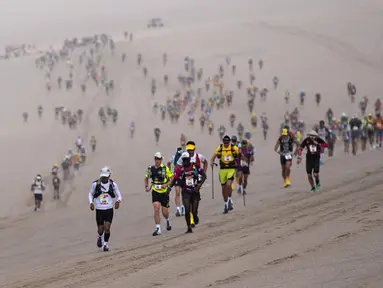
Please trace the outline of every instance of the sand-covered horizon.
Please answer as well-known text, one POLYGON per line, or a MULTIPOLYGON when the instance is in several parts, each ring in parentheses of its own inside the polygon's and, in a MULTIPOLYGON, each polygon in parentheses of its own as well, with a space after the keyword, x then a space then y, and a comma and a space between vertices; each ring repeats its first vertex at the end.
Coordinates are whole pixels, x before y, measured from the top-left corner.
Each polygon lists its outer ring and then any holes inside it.
MULTIPOLYGON (((36 68, 33 56, 0 62, 3 106, 0 124, 0 146, 4 158, 0 170, 2 176, 4 203, 0 212, 0 287, 156 287, 382 287, 381 234, 382 149, 367 151, 354 156, 344 155, 341 142, 337 145, 334 157, 321 166, 322 189, 316 194, 310 194, 304 166, 293 164, 290 189, 282 189, 279 157, 273 150, 285 111, 298 106, 298 93, 303 89, 307 95, 306 104, 299 112, 309 128, 323 118, 329 106, 338 118, 343 111, 350 115, 359 111, 356 103, 366 94, 370 100, 368 112, 382 91, 383 5, 378 1, 282 1, 181 1, 144 2, 60 1, 52 2, 37 0, 32 8, 18 0, 5 5, 0 14, 0 45, 26 43, 56 45, 66 38, 106 33, 118 39, 114 57, 107 50, 103 54, 103 62, 116 85, 114 92, 108 96, 94 85, 89 85, 85 96, 79 88, 85 73, 77 62, 78 51, 71 55, 75 64, 74 87, 70 92, 58 89, 55 80, 51 92, 46 92, 44 74, 36 68), (219 141, 217 127, 224 124, 229 134, 236 134, 229 124, 229 114, 234 111, 246 129, 250 129, 246 91, 236 89, 236 80, 249 81, 247 60, 264 60, 264 69, 255 68, 256 86, 270 89, 267 101, 261 102, 258 95, 254 107, 258 116, 267 112, 270 126, 269 137, 265 142, 259 128, 252 137, 257 153, 250 177, 246 207, 242 206, 242 197, 235 195, 233 214, 222 215, 223 204, 215 170, 215 200, 211 199, 212 176, 210 170, 200 206, 201 222, 192 235, 185 235, 185 220, 174 217, 174 195, 171 196, 171 218, 174 229, 156 238, 150 235, 154 228, 150 195, 144 192, 144 170, 152 164, 154 152, 160 151, 169 159, 178 145, 181 132, 196 142, 198 152, 210 159, 219 141), (184 56, 194 57, 197 67, 203 67, 205 77, 213 75, 228 55, 238 68, 234 77, 228 68, 223 79, 226 87, 235 91, 232 107, 213 111, 212 118, 215 124, 214 134, 201 133, 198 122, 192 128, 184 114, 177 125, 152 113, 153 102, 163 103, 180 87, 176 78, 182 71, 184 56), (115 214, 110 242, 111 252, 102 254, 96 247, 96 224, 87 199, 91 182, 97 178, 102 166, 110 166, 123 195, 121 207, 115 214), (30 187, 33 177, 40 172, 48 182, 51 166, 60 162, 68 149, 74 149, 76 136, 83 136, 87 147, 92 134, 97 138, 97 150, 89 153, 87 162, 74 179, 63 184, 61 201, 54 200, 50 185, 46 191, 42 211, 34 212, 30 187), (84 110, 84 120, 76 130, 71 130, 53 118, 56 106, 84 110), (99 107, 109 105, 119 111, 119 120, 103 128, 97 114, 99 107), (165 28, 147 30, 146 25, 149 17, 163 18, 165 28), (350 104, 345 85, 350 81, 357 86, 357 102, 350 104), (143 66, 148 67, 147 79, 136 63, 137 53, 143 54, 143 66), (157 78, 158 90, 153 99, 150 94, 150 80, 157 78), (159 146, 155 145, 153 130, 156 126, 162 130, 159 146), (134 32, 133 43, 121 41, 124 31, 134 32), (130 121, 136 122, 136 134, 132 140, 129 134, 130 121), (286 105, 283 98, 286 88, 292 93, 290 104, 286 105), (276 75, 280 80, 279 88, 274 91, 271 80, 276 75), (322 93, 320 107, 315 106, 314 93, 322 93), (43 105, 44 113, 40 120, 37 115, 37 105, 43 105), (22 112, 29 112, 29 123, 23 123, 22 112), (168 53, 168 65, 162 66, 162 55, 168 53), (121 63, 121 53, 127 53, 127 63, 121 63), (169 74, 169 85, 163 83, 163 74, 169 74)), ((53 70, 52 78, 67 77, 69 68, 63 61, 53 70)), ((205 100, 212 95, 203 91, 205 100)))

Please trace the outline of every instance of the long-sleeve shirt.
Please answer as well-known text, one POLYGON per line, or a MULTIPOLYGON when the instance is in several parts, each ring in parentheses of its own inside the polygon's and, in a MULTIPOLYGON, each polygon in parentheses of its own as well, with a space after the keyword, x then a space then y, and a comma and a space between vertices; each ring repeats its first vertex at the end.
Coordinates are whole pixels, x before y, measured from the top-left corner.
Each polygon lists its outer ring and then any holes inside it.
POLYGON ((94 198, 93 194, 94 195, 96 188, 97 184, 97 180, 93 182, 89 192, 88 198, 90 204, 94 202, 94 199, 95 201, 95 208, 98 210, 105 210, 112 209, 113 207, 113 199, 108 193, 111 184, 112 185, 113 185, 115 196, 116 194, 116 201, 120 201, 122 200, 122 196, 117 184, 114 181, 112 182, 109 181, 107 184, 100 183, 100 188, 102 193, 95 199, 94 198))

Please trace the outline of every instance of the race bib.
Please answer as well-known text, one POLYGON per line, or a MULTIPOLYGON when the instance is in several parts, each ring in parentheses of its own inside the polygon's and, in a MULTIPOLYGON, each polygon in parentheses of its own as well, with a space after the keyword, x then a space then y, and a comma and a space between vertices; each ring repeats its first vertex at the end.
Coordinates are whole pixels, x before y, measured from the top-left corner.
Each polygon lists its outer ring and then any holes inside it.
POLYGON ((286 160, 291 160, 292 159, 292 155, 290 154, 286 154, 285 157, 286 160))
POLYGON ((101 194, 99 198, 100 199, 100 203, 101 205, 105 205, 109 204, 109 194, 101 194))
POLYGON ((310 144, 309 149, 311 153, 316 153, 317 151, 317 146, 315 145, 311 145, 310 144))
POLYGON ((247 167, 248 166, 248 162, 246 161, 241 160, 240 163, 241 166, 243 167, 247 167))
POLYGON ((229 155, 230 156, 225 156, 224 159, 225 162, 229 162, 232 161, 232 157, 229 155))
POLYGON ((371 123, 370 122, 367 126, 368 129, 371 130, 373 128, 371 123))
POLYGON ((353 129, 353 131, 356 131, 360 129, 356 126, 354 126, 353 129))
POLYGON ((155 187, 153 188, 159 190, 162 189, 162 185, 158 184, 152 185, 155 187))
POLYGON ((194 186, 194 182, 193 178, 187 178, 186 181, 186 185, 189 186, 194 186))

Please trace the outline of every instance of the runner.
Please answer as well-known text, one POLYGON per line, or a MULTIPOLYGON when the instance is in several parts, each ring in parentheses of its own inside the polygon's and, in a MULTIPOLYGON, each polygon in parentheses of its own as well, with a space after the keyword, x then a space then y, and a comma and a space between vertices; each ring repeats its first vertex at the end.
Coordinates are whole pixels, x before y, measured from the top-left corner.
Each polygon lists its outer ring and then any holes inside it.
POLYGON ((238 190, 238 194, 246 194, 247 182, 248 177, 250 174, 250 165, 254 160, 254 147, 251 147, 246 139, 245 139, 241 141, 241 146, 239 149, 239 153, 240 157, 238 157, 237 169, 238 185, 239 185, 238 190))
MULTIPOLYGON (((181 184, 179 180, 177 180, 174 185, 176 194, 175 197, 176 211, 175 216, 177 217, 184 216, 185 214, 185 210, 184 205, 181 205, 181 201, 180 197, 181 193, 181 184)), ((181 156, 184 151, 182 147, 178 147, 176 151, 176 154, 172 156, 170 160, 167 164, 167 166, 172 172, 173 174, 176 170, 176 168, 179 164, 178 163, 181 156)), ((182 161, 181 164, 182 166, 182 161)))
POLYGON ((367 119, 367 124, 366 122, 367 128, 367 137, 370 145, 370 149, 375 149, 374 138, 375 130, 374 132, 375 126, 375 120, 373 117, 372 113, 369 113, 367 119))
POLYGON ((293 154, 293 147, 295 143, 296 145, 296 150, 294 154, 296 154, 299 146, 299 144, 296 140, 294 136, 289 133, 289 130, 285 127, 282 131, 281 136, 278 138, 274 148, 275 152, 276 152, 281 155, 280 156, 280 161, 282 169, 282 175, 284 182, 284 188, 291 186, 290 177, 290 169, 292 164, 293 154), (278 150, 279 147, 279 152, 278 150))
POLYGON ((117 184, 111 178, 112 173, 109 167, 103 167, 100 172, 100 177, 92 183, 89 193, 88 198, 90 205, 90 209, 92 212, 96 208, 96 221, 98 229, 97 247, 102 248, 103 251, 109 251, 108 242, 110 238, 110 230, 114 214, 113 204, 114 200, 113 199, 117 197, 117 199, 115 202, 115 209, 119 208, 122 198, 120 191, 117 184))
POLYGON ((185 207, 185 218, 187 226, 187 230, 186 233, 191 233, 193 232, 192 228, 194 223, 199 224, 198 209, 200 198, 200 189, 207 177, 205 171, 196 163, 191 161, 191 157, 192 158, 188 152, 184 152, 181 157, 182 165, 177 167, 173 181, 179 181, 182 186, 182 200, 185 207), (191 221, 191 215, 194 219, 193 224, 191 221))
POLYGON ((61 181, 59 177, 58 178, 57 174, 53 176, 52 181, 54 195, 54 199, 58 199, 57 200, 60 198, 59 191, 61 181))
POLYGON ((34 193, 35 205, 34 211, 40 211, 41 205, 42 200, 43 202, 43 191, 45 191, 45 184, 40 174, 37 174, 31 186, 31 191, 34 193))
POLYGON ((160 207, 162 207, 162 213, 165 219, 166 223, 166 228, 169 232, 171 229, 168 207, 169 209, 169 197, 170 187, 168 187, 173 178, 173 175, 169 168, 162 164, 163 156, 160 152, 154 153, 154 158, 155 164, 148 167, 147 171, 145 173, 144 183, 146 193, 151 191, 152 195, 152 200, 154 211, 154 217, 156 228, 152 235, 152 236, 156 236, 161 235, 160 216, 160 207), (149 186, 149 179, 151 179, 151 183, 149 186))
POLYGON ((377 147, 382 148, 383 138, 383 119, 380 111, 377 111, 376 114, 375 124, 376 130, 376 143, 377 147))
POLYGON ((349 123, 351 130, 352 151, 352 155, 356 155, 358 151, 358 143, 361 135, 362 122, 357 116, 357 114, 354 114, 349 122, 349 123))
POLYGON ((219 178, 222 188, 222 195, 225 203, 224 210, 224 214, 228 214, 228 211, 233 210, 232 191, 232 184, 234 179, 236 167, 236 161, 238 158, 239 152, 238 148, 230 143, 231 140, 229 135, 225 135, 222 139, 223 144, 219 145, 215 150, 213 157, 211 159, 211 163, 212 169, 214 166, 214 162, 217 157, 220 161, 220 165, 219 178))
MULTIPOLYGON (((326 126, 325 128, 325 123, 322 119, 319 123, 318 131, 317 132, 319 137, 326 141, 328 143, 329 143, 330 133, 329 129, 326 126)), ((321 165, 324 164, 324 155, 325 149, 322 149, 321 156, 321 165)))
MULTIPOLYGON (((205 174, 207 173, 208 163, 208 162, 205 157, 205 156, 199 153, 195 153, 195 142, 193 141, 188 141, 185 148, 186 150, 189 154, 190 158, 190 162, 193 163, 197 164, 197 166, 202 168, 205 174)), ((182 166, 183 162, 182 163, 182 159, 179 159, 177 163, 178 166, 182 166)), ((194 220, 192 215, 191 217, 191 223, 193 227, 194 225, 194 220)), ((198 191, 197 195, 198 194, 199 199, 202 199, 198 191)), ((199 176, 198 181, 202 180, 201 176, 199 176)), ((196 210, 197 208, 197 212, 198 210, 199 201, 198 201, 196 210)))
POLYGON ((52 168, 51 171, 51 173, 52 177, 57 176, 58 172, 58 168, 59 170, 58 165, 59 164, 55 163, 52 168))
POLYGON ((300 146, 298 150, 298 155, 297 164, 299 165, 302 160, 302 153, 303 149, 307 148, 306 159, 306 171, 308 176, 308 180, 311 186, 311 192, 316 192, 321 186, 319 177, 320 165, 320 155, 322 148, 326 148, 328 145, 322 138, 318 137, 318 133, 315 131, 313 129, 303 141, 300 146), (315 179, 315 183, 314 184, 313 174, 315 179))
POLYGON ((90 143, 92 151, 93 152, 95 151, 97 142, 95 137, 94 134, 91 138, 90 143))

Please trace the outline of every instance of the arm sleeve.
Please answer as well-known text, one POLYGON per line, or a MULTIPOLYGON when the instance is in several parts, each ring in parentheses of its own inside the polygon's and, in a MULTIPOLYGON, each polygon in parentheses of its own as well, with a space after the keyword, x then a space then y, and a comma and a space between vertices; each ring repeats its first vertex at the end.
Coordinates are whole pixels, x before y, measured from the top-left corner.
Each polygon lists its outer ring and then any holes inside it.
POLYGON ((201 162, 204 162, 206 159, 204 155, 200 154, 198 154, 198 156, 201 162))
POLYGON ((93 202, 93 195, 95 190, 96 184, 97 183, 92 183, 92 185, 89 192, 88 199, 90 204, 94 203, 93 202))
POLYGON ((180 157, 177 162, 177 165, 182 166, 182 158, 180 157))
POLYGON ((117 200, 115 201, 121 201, 122 199, 122 195, 117 184, 114 182, 113 181, 114 188, 117 196, 117 200))

